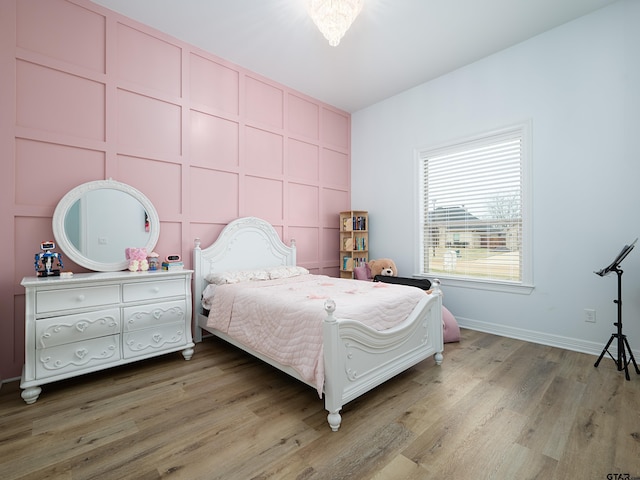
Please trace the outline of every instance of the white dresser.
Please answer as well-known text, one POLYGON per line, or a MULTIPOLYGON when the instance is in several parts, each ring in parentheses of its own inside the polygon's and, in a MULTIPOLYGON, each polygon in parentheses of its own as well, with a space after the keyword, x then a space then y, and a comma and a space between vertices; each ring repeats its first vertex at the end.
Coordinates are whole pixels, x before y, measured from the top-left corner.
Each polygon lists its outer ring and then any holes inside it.
POLYGON ((191 329, 191 270, 176 271, 110 272, 76 274, 69 278, 51 277, 25 277, 21 283, 26 288, 25 313, 25 362, 21 381, 22 397, 28 404, 35 403, 41 391, 40 385, 180 350, 187 361, 194 353, 191 329))

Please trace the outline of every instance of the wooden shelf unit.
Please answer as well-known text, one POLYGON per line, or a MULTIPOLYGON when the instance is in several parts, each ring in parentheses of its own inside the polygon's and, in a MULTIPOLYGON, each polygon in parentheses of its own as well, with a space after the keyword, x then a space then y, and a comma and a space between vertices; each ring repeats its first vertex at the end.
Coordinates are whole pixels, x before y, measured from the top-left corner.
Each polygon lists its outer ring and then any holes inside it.
POLYGON ((348 211, 340 212, 340 278, 354 278, 354 267, 361 266, 368 262, 369 240, 368 236, 369 220, 368 211, 352 210, 348 211))

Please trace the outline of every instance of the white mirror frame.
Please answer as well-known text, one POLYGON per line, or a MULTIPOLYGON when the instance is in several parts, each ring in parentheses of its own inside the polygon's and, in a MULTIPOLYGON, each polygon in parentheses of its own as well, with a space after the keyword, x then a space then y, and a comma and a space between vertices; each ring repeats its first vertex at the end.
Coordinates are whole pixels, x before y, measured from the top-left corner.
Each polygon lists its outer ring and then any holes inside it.
POLYGON ((81 266, 94 271, 107 272, 126 270, 129 262, 125 259, 121 261, 110 263, 98 262, 84 256, 71 242, 65 232, 65 218, 70 208, 87 192, 103 189, 117 190, 128 194, 140 202, 148 215, 150 227, 149 231, 150 235, 149 242, 144 246, 149 253, 154 249, 159 238, 160 226, 158 213, 149 199, 142 193, 136 189, 126 184, 109 179, 89 182, 78 186, 67 193, 60 201, 55 209, 52 221, 53 234, 59 247, 69 259, 81 266))

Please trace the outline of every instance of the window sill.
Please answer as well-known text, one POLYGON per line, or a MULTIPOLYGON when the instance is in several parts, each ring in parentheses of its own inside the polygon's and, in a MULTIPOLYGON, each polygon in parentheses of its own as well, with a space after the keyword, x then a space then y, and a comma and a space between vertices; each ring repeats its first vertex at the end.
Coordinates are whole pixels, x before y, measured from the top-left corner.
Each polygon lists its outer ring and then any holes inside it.
POLYGON ((468 278, 453 277, 449 277, 445 275, 415 275, 416 278, 428 278, 432 280, 436 277, 441 283, 445 287, 449 286, 461 288, 466 288, 480 290, 527 295, 531 294, 534 289, 534 285, 524 284, 518 284, 488 280, 468 278))

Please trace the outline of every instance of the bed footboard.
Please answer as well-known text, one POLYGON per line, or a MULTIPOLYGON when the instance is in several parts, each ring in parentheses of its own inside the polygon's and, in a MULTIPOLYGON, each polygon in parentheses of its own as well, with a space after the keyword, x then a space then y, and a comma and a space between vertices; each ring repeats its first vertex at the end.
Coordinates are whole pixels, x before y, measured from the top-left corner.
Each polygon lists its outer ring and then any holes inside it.
POLYGON ((331 299, 325 302, 326 317, 323 329, 324 343, 325 387, 325 407, 328 412, 327 420, 332 430, 337 432, 341 423, 340 411, 345 404, 407 369, 433 355, 438 366, 443 362, 443 339, 442 310, 440 281, 434 280, 432 293, 425 296, 407 319, 401 325, 384 331, 377 331, 369 328, 358 322, 347 320, 338 320, 334 317, 335 303, 331 299))

